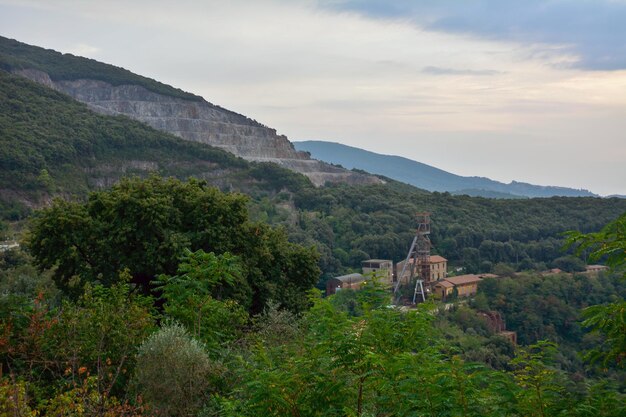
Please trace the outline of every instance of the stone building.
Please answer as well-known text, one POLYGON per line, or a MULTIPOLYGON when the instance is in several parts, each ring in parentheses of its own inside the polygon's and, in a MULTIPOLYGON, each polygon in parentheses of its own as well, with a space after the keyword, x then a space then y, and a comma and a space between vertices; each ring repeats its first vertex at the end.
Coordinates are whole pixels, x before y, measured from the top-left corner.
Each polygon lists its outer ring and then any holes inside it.
POLYGON ((391 260, 375 259, 369 259, 371 260, 362 261, 362 269, 364 275, 375 275, 379 279, 381 283, 387 285, 391 285, 393 281, 393 263, 391 260))
POLYGON ((361 289, 361 285, 366 282, 366 278, 362 274, 356 273, 335 277, 328 280, 326 284, 326 295, 331 295, 343 289, 348 289, 357 290, 361 289))
MULTIPOLYGON (((438 281, 447 277, 447 259, 441 256, 437 255, 431 255, 429 258, 430 268, 430 272, 431 276, 430 278, 431 282, 438 281)), ((396 277, 394 281, 401 278, 402 284, 408 284, 409 279, 410 275, 410 263, 407 267, 402 278, 398 276, 403 273, 402 272, 404 265, 406 261, 401 261, 396 264, 396 277)), ((415 262, 412 257, 409 261, 411 263, 415 262)))
POLYGON ((433 287, 435 293, 440 294, 443 300, 455 292, 458 297, 468 297, 476 294, 478 283, 482 280, 479 276, 472 274, 467 274, 454 277, 446 278, 436 283, 433 287))

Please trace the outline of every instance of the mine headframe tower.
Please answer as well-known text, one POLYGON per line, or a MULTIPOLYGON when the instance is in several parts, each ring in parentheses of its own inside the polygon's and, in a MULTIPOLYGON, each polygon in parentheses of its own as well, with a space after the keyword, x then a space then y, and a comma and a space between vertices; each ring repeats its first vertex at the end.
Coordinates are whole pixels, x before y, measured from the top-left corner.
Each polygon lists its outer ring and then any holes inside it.
POLYGON ((418 294, 421 298, 421 302, 425 301, 426 297, 424 289, 424 284, 429 286, 431 282, 431 268, 430 261, 431 243, 429 235, 431 230, 430 217, 430 213, 426 212, 416 213, 417 227, 416 234, 412 242, 401 272, 397 277, 396 284, 394 288, 394 295, 397 299, 399 295, 398 290, 408 268, 409 272, 407 283, 410 284, 415 277, 415 287, 412 301, 415 305, 418 294))

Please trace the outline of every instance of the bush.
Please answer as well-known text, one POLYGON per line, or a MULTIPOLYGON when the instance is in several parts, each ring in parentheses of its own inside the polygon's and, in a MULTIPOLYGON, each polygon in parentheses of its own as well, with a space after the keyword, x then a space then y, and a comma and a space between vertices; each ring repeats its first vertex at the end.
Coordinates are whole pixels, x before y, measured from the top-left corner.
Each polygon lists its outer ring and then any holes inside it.
POLYGON ((137 356, 137 362, 135 379, 138 392, 147 405, 153 407, 158 415, 175 417, 191 415, 199 410, 207 396, 210 375, 212 368, 209 357, 202 344, 190 336, 184 327, 176 323, 167 323, 157 332, 152 335, 140 346, 137 356))

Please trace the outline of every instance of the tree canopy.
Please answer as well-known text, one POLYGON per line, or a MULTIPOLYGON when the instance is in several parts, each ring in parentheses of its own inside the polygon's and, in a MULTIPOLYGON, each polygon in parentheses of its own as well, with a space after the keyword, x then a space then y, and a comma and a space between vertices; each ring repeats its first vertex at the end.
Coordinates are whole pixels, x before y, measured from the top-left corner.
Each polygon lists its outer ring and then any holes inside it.
POLYGON ((109 286, 116 282, 119 272, 128 269, 134 283, 147 290, 158 274, 176 275, 184 250, 212 252, 218 254, 229 253, 239 256, 243 271, 241 280, 225 290, 242 305, 258 312, 270 299, 298 312, 306 302, 303 293, 317 282, 319 274, 316 251, 289 242, 284 232, 259 223, 248 221, 247 198, 240 194, 227 194, 209 186, 205 182, 191 179, 186 182, 154 176, 145 180, 136 178, 124 180, 109 190, 92 193, 85 203, 55 200, 51 206, 38 212, 32 219, 26 243, 39 269, 54 268, 54 279, 58 286, 68 292, 79 292, 85 282, 95 281, 109 286))

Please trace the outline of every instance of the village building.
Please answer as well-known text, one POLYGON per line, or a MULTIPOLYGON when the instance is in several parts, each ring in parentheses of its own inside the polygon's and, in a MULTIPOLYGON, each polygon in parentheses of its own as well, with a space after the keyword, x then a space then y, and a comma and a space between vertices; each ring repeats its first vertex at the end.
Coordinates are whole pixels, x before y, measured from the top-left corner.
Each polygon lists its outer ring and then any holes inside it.
POLYGON ((390 285, 393 281, 393 263, 391 260, 375 259, 369 259, 371 260, 362 261, 362 269, 364 275, 375 275, 379 279, 382 284, 390 285))
MULTIPOLYGON (((429 255, 430 273, 430 281, 438 281, 447 277, 447 259, 438 255, 429 255)), ((404 267, 405 261, 401 261, 396 264, 396 276, 395 280, 400 279, 402 284, 409 284, 410 272, 410 267, 414 260, 415 259, 411 258, 402 277, 399 277, 404 267)))
POLYGON ((452 295, 453 295, 454 289, 454 285, 446 280, 445 279, 436 283, 433 288, 434 293, 439 294, 442 300, 446 300, 446 298, 452 295))
POLYGON ((468 297, 477 294, 478 284, 482 279, 478 276, 473 274, 468 274, 459 276, 446 278, 436 283, 433 287, 435 293, 440 294, 442 299, 444 300, 452 294, 456 293, 458 297, 468 297))
POLYGON ((586 272, 589 273, 597 273, 601 271, 605 271, 609 269, 607 266, 603 265, 590 265, 586 266, 586 272))
POLYGON ((361 289, 361 285, 365 284, 366 278, 362 274, 356 273, 340 276, 329 279, 326 284, 326 296, 331 295, 343 289, 348 289, 357 290, 361 289))
POLYGON ((562 273, 565 272, 558 268, 554 268, 541 272, 541 275, 545 276, 552 275, 557 275, 562 273))

